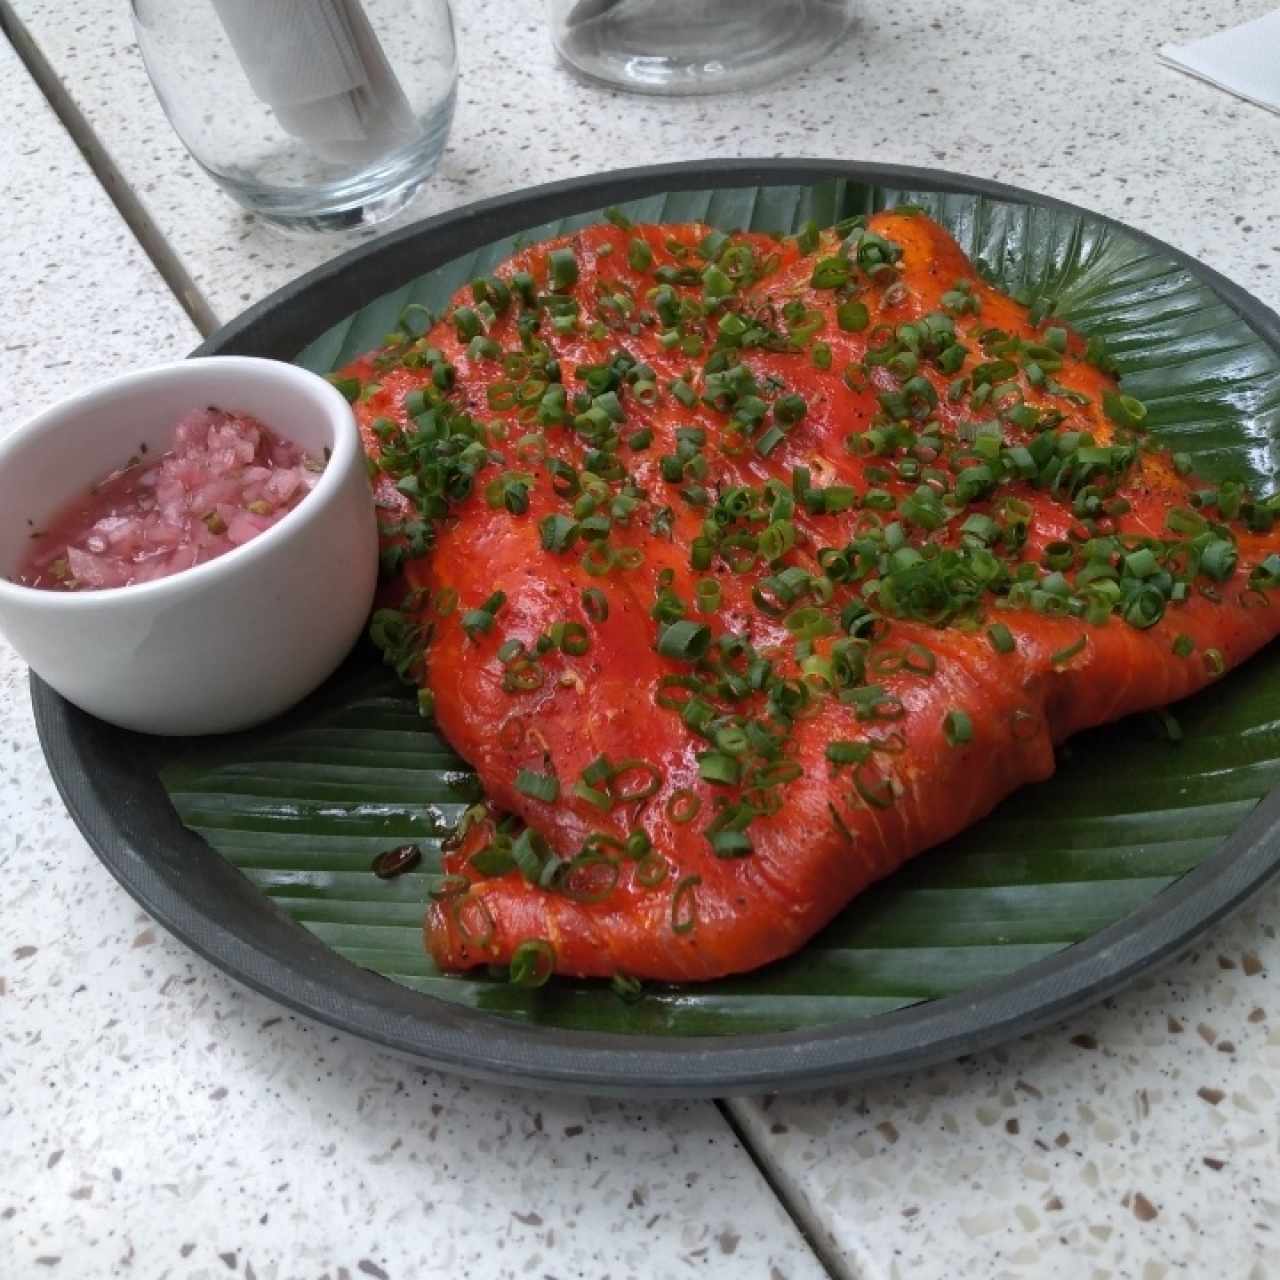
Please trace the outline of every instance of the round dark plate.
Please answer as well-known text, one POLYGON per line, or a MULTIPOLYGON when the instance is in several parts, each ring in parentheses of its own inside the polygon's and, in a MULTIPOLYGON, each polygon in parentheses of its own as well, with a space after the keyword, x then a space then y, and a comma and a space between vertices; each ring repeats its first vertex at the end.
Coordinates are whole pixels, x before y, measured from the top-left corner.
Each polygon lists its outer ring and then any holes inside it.
MULTIPOLYGON (((140 904, 189 946, 241 981, 299 1012, 440 1068, 496 1080, 597 1093, 692 1097, 807 1088, 926 1066, 1032 1031, 1100 999, 1183 948, 1280 870, 1280 790, 1269 795, 1217 851, 1138 910, 1072 947, 960 994, 835 1026, 782 1033, 680 1038, 570 1031, 525 1025, 422 995, 347 962, 286 916, 243 875, 181 824, 157 776, 149 739, 110 727, 75 709, 33 675, 32 693, 41 744, 62 797, 96 854, 140 904)), ((944 192, 969 193, 1083 213, 1088 212, 1009 186, 931 170, 830 161, 710 161, 636 169, 561 182, 475 204, 419 223, 339 258, 285 287, 220 330, 194 354, 254 354, 288 360, 343 317, 405 281, 485 244, 553 219, 664 191, 812 183, 837 178, 944 192)), ((1122 228, 1194 273, 1274 348, 1280 349, 1280 318, 1226 279, 1153 238, 1122 228)))

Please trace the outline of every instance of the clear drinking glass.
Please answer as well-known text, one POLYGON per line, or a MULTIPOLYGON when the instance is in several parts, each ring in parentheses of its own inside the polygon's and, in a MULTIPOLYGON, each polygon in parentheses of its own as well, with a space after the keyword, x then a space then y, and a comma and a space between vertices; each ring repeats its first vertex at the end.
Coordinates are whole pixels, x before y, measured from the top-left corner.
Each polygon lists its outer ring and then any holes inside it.
POLYGON ((449 0, 132 0, 135 30, 151 81, 172 125, 198 164, 238 203, 272 223, 290 229, 339 230, 383 220, 401 210, 438 166, 454 111, 458 64, 449 0))
POLYGON ((814 62, 842 37, 852 20, 854 0, 547 0, 553 39, 558 52, 572 67, 589 78, 634 91, 667 95, 705 93, 755 87, 814 62))

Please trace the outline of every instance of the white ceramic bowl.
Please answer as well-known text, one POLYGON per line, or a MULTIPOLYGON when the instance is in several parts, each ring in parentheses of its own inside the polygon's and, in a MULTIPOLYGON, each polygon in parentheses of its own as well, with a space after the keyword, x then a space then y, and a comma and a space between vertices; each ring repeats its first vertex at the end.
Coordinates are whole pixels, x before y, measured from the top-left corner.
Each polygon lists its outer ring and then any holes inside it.
POLYGON ((0 439, 0 629, 33 670, 67 699, 104 720, 135 730, 169 735, 227 732, 261 722, 295 704, 328 676, 349 650, 366 622, 376 583, 378 556, 373 502, 357 428, 348 402, 326 380, 293 365, 243 356, 187 360, 125 375, 64 401, 0 439), (143 446, 154 457, 171 447, 176 424, 187 412, 208 405, 252 415, 311 454, 331 453, 315 488, 273 527, 220 557, 155 582, 75 593, 33 589, 13 583, 32 530, 143 446))

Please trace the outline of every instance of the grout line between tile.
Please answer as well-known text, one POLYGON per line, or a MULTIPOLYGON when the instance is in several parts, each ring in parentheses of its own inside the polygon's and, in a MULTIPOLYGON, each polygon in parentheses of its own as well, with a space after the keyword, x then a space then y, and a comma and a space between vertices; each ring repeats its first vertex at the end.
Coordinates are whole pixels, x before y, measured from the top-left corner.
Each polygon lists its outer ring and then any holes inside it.
POLYGON ((219 327, 218 319, 149 214, 129 186, 89 122, 64 87, 58 75, 6 0, 0 0, 0 34, 6 36, 131 232, 201 334, 206 336, 219 327))
POLYGON ((740 1121, 734 1106, 752 1105, 748 1099, 716 1099, 714 1104, 747 1155, 756 1166, 761 1176, 831 1280, 882 1280, 853 1264, 841 1254, 830 1236, 807 1209, 804 1196, 785 1173, 777 1168, 762 1149, 758 1149, 746 1125, 740 1121))

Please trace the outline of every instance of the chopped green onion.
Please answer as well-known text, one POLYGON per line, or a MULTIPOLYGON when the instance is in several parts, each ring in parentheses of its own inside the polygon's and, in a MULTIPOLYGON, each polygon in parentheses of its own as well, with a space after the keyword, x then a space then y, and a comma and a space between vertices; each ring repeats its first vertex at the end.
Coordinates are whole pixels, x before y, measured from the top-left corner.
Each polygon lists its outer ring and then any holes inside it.
POLYGON ((549 851, 544 840, 530 829, 526 827, 512 843, 511 850, 512 857, 525 880, 531 884, 538 884, 545 867, 550 860, 549 851))
POLYGON ((636 829, 628 837, 625 845, 624 856, 629 860, 636 861, 642 859, 652 848, 652 842, 646 832, 641 829, 636 829))
POLYGON ((595 757, 582 771, 582 777, 584 781, 594 786, 609 782, 614 772, 613 766, 606 755, 602 754, 595 757))
POLYGON ((1158 571, 1159 565, 1152 551, 1148 547, 1143 547, 1129 554, 1124 557, 1124 568, 1126 573, 1132 577, 1141 578, 1149 577, 1158 571))
POLYGON ((577 798, 584 800, 603 812, 609 812, 613 806, 613 797, 605 790, 588 782, 584 778, 580 778, 573 786, 573 795, 577 798))
POLYGON ((697 758, 700 778, 704 781, 720 785, 735 785, 739 782, 741 774, 741 766, 733 756, 715 751, 698 753, 697 758))
POLYGON ((609 615, 609 609, 608 600, 603 591, 595 587, 590 587, 583 590, 581 597, 581 602, 584 610, 591 621, 598 625, 606 621, 609 615))
POLYGON ((845 284, 848 280, 850 272, 850 263, 842 257, 829 257, 819 260, 815 267, 810 280, 811 287, 823 289, 835 289, 845 284))
POLYGON ((454 309, 453 320, 459 341, 467 342, 483 333, 483 327, 480 317, 476 311, 470 307, 464 306, 454 309))
POLYGON ((1165 514, 1165 528, 1175 534, 1202 534, 1208 523, 1203 517, 1188 507, 1171 507, 1165 514))
POLYGON ((1250 575, 1250 585, 1257 589, 1280 585, 1280 554, 1271 553, 1260 563, 1253 570, 1250 575))
POLYGON ((758 454, 762 457, 767 457, 785 438, 785 433, 778 425, 772 425, 766 431, 757 441, 755 447, 758 454))
POLYGON ((729 242, 729 236, 721 230, 713 229, 700 242, 697 247, 697 251, 700 256, 709 261, 718 259, 729 242))
POLYGON ((701 807, 701 801, 697 794, 688 788, 679 788, 668 798, 665 808, 666 817, 672 822, 681 825, 691 822, 697 815, 701 807))
POLYGON ((678 881, 673 892, 670 915, 672 931, 680 935, 689 934, 697 924, 697 905, 695 890, 702 882, 701 877, 697 875, 687 875, 678 881))
POLYGON ((998 653, 1007 654, 1015 651, 1016 643, 1008 627, 1001 623, 995 623, 988 627, 986 634, 991 645, 998 653))
POLYGON ((875 809, 887 809, 893 805, 895 797, 893 785, 889 778, 872 776, 867 764, 863 763, 859 765, 854 775, 854 783, 857 793, 866 804, 875 809))
POLYGON ((728 830, 719 830, 712 833, 709 838, 713 852, 718 858, 727 859, 745 857, 753 852, 753 845, 748 831, 728 830))
POLYGON ((533 691, 541 687, 545 680, 545 673, 537 661, 527 657, 514 659, 507 667, 503 674, 502 687, 508 693, 533 691))
POLYGON ((558 513, 544 517, 538 524, 541 543, 544 549, 554 552, 563 552, 568 550, 577 539, 579 532, 579 524, 566 516, 558 513))
POLYGON ((870 318, 868 309, 864 303, 857 301, 850 301, 840 304, 837 308, 837 322, 840 329, 847 332, 859 332, 865 329, 869 323, 870 318))
POLYGON ((479 874, 487 877, 500 876, 514 869, 516 865, 508 844, 492 843, 479 850, 468 859, 468 864, 479 874))
POLYGON ((613 767, 610 781, 614 805, 623 805, 646 799, 657 792, 663 780, 662 772, 654 765, 642 759, 632 758, 620 761, 613 767), (645 774, 646 780, 628 789, 619 783, 619 779, 630 773, 645 774))
POLYGON ((705 613, 713 613, 719 608, 721 601, 721 584, 713 578, 699 582, 694 593, 699 611, 705 613))
POLYGON ((571 900, 588 905, 601 902, 608 898, 616 887, 620 874, 618 863, 597 850, 585 850, 570 861, 564 869, 559 880, 559 891, 571 900))
POLYGON ((807 411, 807 405, 802 396, 791 394, 778 398, 773 407, 775 421, 784 425, 792 425, 800 421, 805 415, 807 411))
POLYGON ((1142 402, 1131 396, 1121 394, 1111 391, 1105 391, 1102 398, 1103 409, 1109 419, 1121 427, 1133 429, 1140 428, 1147 415, 1147 408, 1142 402))
POLYGON ((1215 538, 1202 549, 1200 560, 1200 569, 1215 581, 1222 582, 1229 578, 1235 570, 1238 554, 1234 543, 1225 538, 1215 538))
POLYGON ((838 766, 863 763, 872 756, 872 748, 868 743, 859 741, 835 740, 827 743, 825 750, 825 759, 838 766))
POLYGON ((701 274, 704 299, 710 303, 714 303, 732 295, 735 287, 729 276, 720 267, 710 264, 701 274))
POLYGON ((549 803, 555 801, 559 795, 559 779, 553 774, 545 774, 521 768, 517 773, 515 783, 516 789, 523 794, 549 803))
POLYGON ((936 655, 925 645, 913 642, 904 647, 902 665, 904 669, 920 675, 931 676, 935 673, 937 665, 936 655))
POLYGON ((591 646, 590 637, 585 626, 581 623, 573 621, 555 623, 552 629, 553 638, 563 652, 572 656, 581 656, 588 652, 591 646))
POLYGON ((608 574, 615 564, 616 560, 614 551, 604 542, 595 542, 588 546, 580 558, 581 566, 589 575, 599 577, 608 574))
POLYGON ((461 625, 471 639, 475 640, 489 631, 493 623, 495 615, 506 601, 506 594, 500 591, 490 596, 479 608, 466 611, 461 617, 461 625))
POLYGON ((973 728, 971 718, 965 711, 958 709, 950 709, 944 718, 943 726, 944 734, 949 745, 956 746, 969 743, 973 736, 973 728))
POLYGON ((670 390, 677 400, 686 408, 692 408, 697 401, 697 394, 693 387, 683 378, 677 378, 670 385, 670 390))
POLYGON ((663 656, 692 662, 703 658, 710 644, 711 632, 708 626, 688 620, 678 620, 667 626, 658 639, 657 650, 663 656))
POLYGON ((579 272, 576 258, 571 248, 562 248, 551 251, 548 257, 548 272, 552 290, 558 293, 567 291, 578 281, 579 272))
POLYGON ((513 950, 509 971, 509 980, 512 985, 535 990, 545 985, 554 972, 556 960, 556 954, 551 942, 538 938, 522 942, 513 950))
POLYGON ((653 262, 653 253, 647 242, 639 237, 634 237, 629 241, 628 250, 628 263, 632 269, 641 272, 649 270, 653 262))
POLYGON ((348 378, 336 376, 330 376, 328 380, 348 402, 355 402, 360 396, 362 389, 362 384, 358 378, 348 378))
POLYGON ((1122 612, 1125 621, 1138 629, 1146 629, 1156 624, 1165 612, 1165 597, 1157 586, 1145 585, 1130 595, 1124 605, 1122 612))
POLYGON ((1056 667, 1064 666, 1085 649, 1087 644, 1087 637, 1083 633, 1073 643, 1051 654, 1051 664, 1056 667))
POLYGON ((665 857, 652 850, 643 855, 637 863, 634 874, 636 882, 645 888, 655 888, 664 883, 669 874, 669 865, 665 857))

